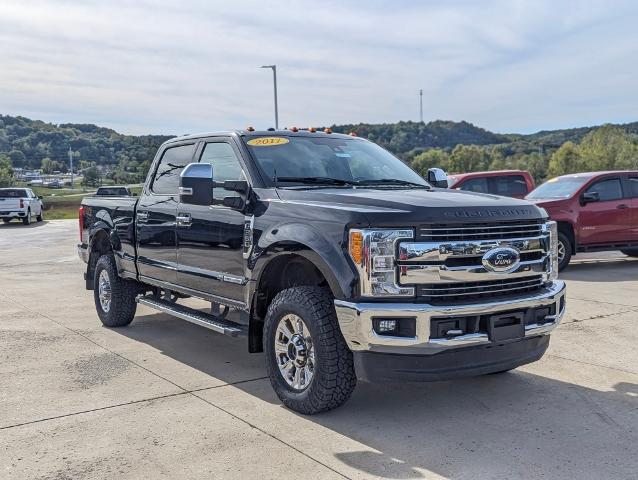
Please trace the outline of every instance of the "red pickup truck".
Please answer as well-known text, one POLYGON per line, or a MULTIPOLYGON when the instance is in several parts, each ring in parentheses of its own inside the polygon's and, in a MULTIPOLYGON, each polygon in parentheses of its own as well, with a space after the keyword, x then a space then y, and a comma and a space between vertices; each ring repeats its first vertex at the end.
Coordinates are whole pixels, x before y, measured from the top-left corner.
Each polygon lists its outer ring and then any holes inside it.
POLYGON ((502 170, 498 171, 487 171, 448 175, 448 186, 449 188, 510 197, 522 199, 533 190, 535 186, 533 178, 529 172, 521 170, 502 170))
POLYGON ((557 221, 559 242, 558 247, 559 269, 563 269, 568 265, 572 255, 578 252, 612 250, 619 250, 630 256, 638 256, 638 171, 610 171, 606 172, 591 172, 566 175, 554 178, 541 185, 529 194, 526 199, 547 210, 552 220, 557 221))

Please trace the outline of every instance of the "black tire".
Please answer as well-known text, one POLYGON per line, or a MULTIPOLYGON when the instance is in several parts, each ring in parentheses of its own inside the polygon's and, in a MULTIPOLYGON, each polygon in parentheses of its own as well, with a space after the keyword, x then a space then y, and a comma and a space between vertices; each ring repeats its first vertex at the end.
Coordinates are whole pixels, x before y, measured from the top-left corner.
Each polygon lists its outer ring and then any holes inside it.
POLYGON ((285 406, 300 413, 310 415, 330 410, 340 406, 348 400, 355 388, 357 379, 355 372, 352 353, 344 340, 337 321, 332 295, 323 288, 305 286, 292 288, 279 292, 269 306, 265 320, 264 333, 264 346, 266 366, 271 383, 277 395, 285 406), (313 341, 311 344, 314 350, 313 376, 309 384, 302 389, 296 389, 287 383, 278 366, 278 358, 275 352, 275 340, 279 323, 289 313, 300 317, 307 328, 313 341))
POLYGON ((94 276, 94 297, 97 313, 104 326, 111 328, 125 326, 131 323, 135 315, 137 303, 135 299, 140 290, 137 282, 123 279, 118 274, 114 257, 110 254, 105 254, 100 257, 96 264, 94 276), (104 308, 101 298, 101 294, 100 283, 103 272, 108 279, 110 290, 110 300, 108 304, 108 308, 104 308))
POLYGON ((30 208, 27 212, 27 216, 22 219, 23 225, 30 225, 31 221, 31 213, 30 208))
POLYGON ((11 219, 7 218, 4 218, 3 221, 3 223, 7 224, 10 223, 11 219))
POLYGON ((638 248, 631 248, 629 249, 625 249, 621 250, 622 253, 630 257, 638 257, 638 248))
POLYGON ((44 218, 44 211, 42 207, 40 213, 36 218, 37 222, 42 222, 44 218))
POLYGON ((560 272, 568 266, 570 262, 573 250, 573 246, 568 236, 559 230, 558 234, 559 252, 561 248, 561 243, 564 250, 564 255, 561 261, 559 257, 559 263, 558 267, 560 272))

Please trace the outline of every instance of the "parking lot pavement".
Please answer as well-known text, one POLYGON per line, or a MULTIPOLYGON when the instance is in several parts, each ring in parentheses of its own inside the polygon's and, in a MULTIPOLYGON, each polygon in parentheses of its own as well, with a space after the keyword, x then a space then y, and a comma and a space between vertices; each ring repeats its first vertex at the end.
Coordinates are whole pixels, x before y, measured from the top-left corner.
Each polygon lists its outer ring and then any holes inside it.
POLYGON ((361 383, 346 406, 326 414, 306 418, 281 407, 265 377, 262 355, 249 355, 243 340, 228 338, 142 307, 130 327, 110 330, 102 327, 95 313, 92 294, 83 289, 84 266, 76 256, 77 222, 63 220, 31 225, 0 225, 0 478, 14 479, 119 478, 392 478, 504 478, 626 479, 638 477, 638 262, 616 252, 577 256, 562 277, 568 281, 568 314, 554 334, 549 351, 542 360, 509 373, 439 383, 382 385, 361 383))

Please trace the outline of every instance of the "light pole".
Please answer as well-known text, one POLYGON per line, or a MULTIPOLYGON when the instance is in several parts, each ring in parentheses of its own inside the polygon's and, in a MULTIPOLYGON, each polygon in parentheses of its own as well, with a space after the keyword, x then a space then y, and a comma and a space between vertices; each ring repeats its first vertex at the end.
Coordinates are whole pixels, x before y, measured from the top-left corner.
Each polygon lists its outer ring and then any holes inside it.
POLYGON ((278 129, 278 112, 277 89, 277 82, 276 69, 276 65, 264 65, 259 68, 268 68, 272 69, 273 73, 274 93, 274 99, 275 119, 275 129, 278 129))
POLYGON ((420 121, 422 124, 423 120, 423 90, 421 89, 419 90, 420 102, 420 121))

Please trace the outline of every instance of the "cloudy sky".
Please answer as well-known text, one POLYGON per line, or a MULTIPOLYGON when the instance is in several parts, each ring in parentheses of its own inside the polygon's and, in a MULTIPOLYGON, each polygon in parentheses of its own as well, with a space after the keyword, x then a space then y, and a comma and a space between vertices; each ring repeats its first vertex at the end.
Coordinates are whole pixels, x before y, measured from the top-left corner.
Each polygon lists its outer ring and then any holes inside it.
POLYGON ((301 126, 364 122, 377 123, 419 119, 418 90, 424 89, 424 119, 466 120, 497 132, 529 132, 546 129, 638 120, 638 1, 522 1, 315 1, 197 1, 45 0, 0 0, 0 113, 26 116, 56 123, 77 122, 96 123, 126 133, 185 133, 273 125, 272 74, 259 65, 278 64, 280 124, 301 126))

